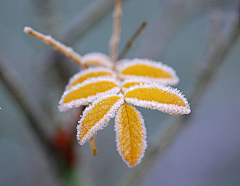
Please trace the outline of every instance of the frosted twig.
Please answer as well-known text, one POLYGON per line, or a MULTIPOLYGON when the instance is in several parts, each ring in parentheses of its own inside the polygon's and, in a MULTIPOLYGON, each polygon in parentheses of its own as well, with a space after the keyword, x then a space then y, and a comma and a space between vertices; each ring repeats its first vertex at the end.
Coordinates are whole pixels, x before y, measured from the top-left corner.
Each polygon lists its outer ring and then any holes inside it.
POLYGON ((132 36, 127 43, 121 52, 118 57, 118 60, 123 59, 129 50, 132 46, 134 42, 137 38, 139 35, 140 34, 141 34, 147 24, 147 23, 148 22, 144 21, 132 36))
POLYGON ((56 49, 62 52, 62 53, 73 61, 81 65, 81 56, 72 49, 73 48, 68 47, 61 43, 57 41, 49 35, 45 35, 38 32, 29 27, 25 27, 24 30, 24 32, 33 36, 41 40, 47 44, 51 45, 56 49))
POLYGON ((116 4, 114 14, 114 20, 113 31, 112 36, 110 42, 110 53, 111 59, 113 62, 115 68, 115 65, 117 58, 118 45, 120 40, 120 34, 121 24, 120 26, 122 10, 121 9, 121 0, 116 0, 116 4))
MULTIPOLYGON (((197 82, 196 82, 189 100, 193 113, 201 99, 205 91, 212 81, 218 69, 223 62, 223 60, 226 56, 233 45, 237 40, 240 34, 239 13, 237 15, 235 14, 231 21, 233 23, 224 28, 221 34, 221 37, 218 37, 214 44, 210 47, 208 52, 206 55, 205 60, 206 68, 202 70, 197 82)), ((130 172, 122 185, 127 186, 133 186, 138 184, 143 177, 145 173, 149 170, 151 166, 156 159, 158 157, 165 152, 166 149, 171 143, 179 133, 182 129, 186 127, 190 117, 191 119, 191 114, 177 117, 174 121, 172 119, 166 122, 165 125, 166 126, 165 130, 161 130, 157 136, 159 136, 155 143, 152 147, 145 155, 145 157, 140 165, 130 172)))

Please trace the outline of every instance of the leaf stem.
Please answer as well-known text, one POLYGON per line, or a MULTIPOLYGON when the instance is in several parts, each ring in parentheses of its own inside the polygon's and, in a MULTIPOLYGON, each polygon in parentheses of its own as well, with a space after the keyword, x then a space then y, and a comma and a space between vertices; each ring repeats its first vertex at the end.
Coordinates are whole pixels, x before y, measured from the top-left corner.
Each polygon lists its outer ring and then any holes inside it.
POLYGON ((91 150, 92 148, 92 153, 95 157, 97 154, 97 150, 95 144, 95 137, 92 137, 90 140, 91 150))

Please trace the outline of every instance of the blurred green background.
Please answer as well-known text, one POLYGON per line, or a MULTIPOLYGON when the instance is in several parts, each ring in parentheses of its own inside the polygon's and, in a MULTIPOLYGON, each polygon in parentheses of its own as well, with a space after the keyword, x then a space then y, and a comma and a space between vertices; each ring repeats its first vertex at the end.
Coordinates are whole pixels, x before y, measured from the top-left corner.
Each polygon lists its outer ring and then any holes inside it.
MULTIPOLYGON (((69 1, 59 0, 22 0, 16 1, 0 0, 0 58, 10 65, 27 87, 31 94, 35 96, 45 110, 52 110, 48 114, 55 119, 52 126, 43 126, 51 136, 58 127, 68 128, 67 118, 70 118, 69 113, 59 114, 57 109, 58 103, 66 82, 61 82, 61 74, 55 68, 59 59, 64 77, 72 75, 78 71, 78 66, 61 55, 56 57, 51 47, 32 37, 23 32, 24 26, 29 26, 45 34, 50 34, 56 39, 70 45, 82 55, 91 52, 101 52, 108 54, 109 50, 108 45, 112 30, 112 15, 113 9, 109 0, 104 6, 108 11, 99 6, 99 11, 106 11, 105 16, 94 24, 80 36, 71 35, 65 38, 67 30, 75 20, 88 14, 92 6, 105 0, 73 0, 69 1)), ((163 155, 159 157, 140 185, 162 186, 240 186, 240 52, 240 41, 238 40, 228 54, 214 79, 197 108, 192 114, 189 126, 180 133, 163 155)), ((180 79, 180 83, 176 87, 188 96, 198 73, 202 67, 205 54, 209 43, 208 36, 210 24, 210 15, 212 11, 219 11, 224 15, 235 11, 238 6, 238 1, 211 0, 207 1, 201 0, 124 0, 123 5, 123 11, 120 50, 143 21, 147 21, 148 25, 127 55, 128 58, 141 57, 162 61, 175 69, 180 79)), ((60 181, 49 158, 32 129, 28 125, 28 120, 12 95, 0 79, 0 104, 2 108, 0 112, 0 185, 6 186, 29 185, 61 185, 60 181)), ((121 159, 116 150, 114 124, 112 119, 108 127, 97 133, 96 142, 98 153, 97 157, 92 156, 89 144, 82 146, 78 145, 76 140, 77 158, 75 176, 80 185, 112 186, 118 184, 130 170, 121 159)), ((154 140, 158 131, 166 120, 173 116, 150 110, 138 108, 144 116, 148 135, 147 139, 150 147, 154 140)), ((99 17, 93 17, 78 28, 84 27, 99 17)), ((70 127, 75 127, 73 123, 70 127)))

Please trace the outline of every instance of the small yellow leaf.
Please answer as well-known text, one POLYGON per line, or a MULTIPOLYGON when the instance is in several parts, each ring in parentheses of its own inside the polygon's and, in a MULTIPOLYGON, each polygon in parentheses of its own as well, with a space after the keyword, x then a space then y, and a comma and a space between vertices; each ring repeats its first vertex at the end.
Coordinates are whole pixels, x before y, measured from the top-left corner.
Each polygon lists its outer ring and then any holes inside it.
POLYGON ((139 85, 132 87, 125 92, 124 98, 126 102, 134 105, 142 107, 151 109, 155 109, 171 114, 189 114, 190 112, 190 107, 188 103, 186 98, 181 94, 179 90, 168 87, 154 83, 151 84, 139 85))
POLYGON ((117 93, 120 91, 119 85, 118 84, 114 79, 103 77, 100 77, 96 78, 92 78, 83 82, 84 83, 78 84, 69 89, 65 91, 59 103, 59 107, 58 107, 60 111, 65 111, 69 109, 74 107, 78 107, 81 105, 86 105, 90 103, 100 96, 102 96, 106 94, 117 93))
POLYGON ((85 67, 88 67, 93 65, 96 66, 104 66, 110 68, 114 67, 113 66, 113 64, 109 57, 102 53, 89 53, 85 55, 82 58, 82 62, 85 67))
POLYGON ((140 85, 140 84, 142 85, 147 83, 151 83, 151 81, 148 81, 144 79, 139 78, 137 79, 126 79, 126 80, 122 82, 121 87, 123 92, 125 92, 131 87, 136 85, 140 85))
POLYGON ((118 108, 124 103, 123 99, 121 95, 117 95, 113 94, 115 95, 110 95, 104 96, 94 101, 92 105, 86 108, 81 119, 77 128, 78 131, 77 136, 79 143, 82 145, 87 141, 93 136, 100 130, 104 128, 108 124, 109 120, 115 116, 115 113, 118 108))
POLYGON ((119 77, 122 79, 141 78, 149 81, 156 82, 166 85, 174 85, 178 83, 179 79, 176 74, 174 70, 170 67, 166 65, 164 65, 160 62, 156 62, 144 59, 135 59, 131 60, 124 60, 124 62, 119 62, 119 69, 118 69, 120 72, 119 77))
POLYGON ((69 89, 79 83, 81 83, 88 79, 93 78, 106 76, 110 77, 115 78, 116 76, 115 72, 108 68, 100 67, 96 67, 98 68, 90 68, 82 71, 74 75, 70 80, 67 86, 66 85, 66 89, 69 89))
POLYGON ((117 149, 123 160, 129 167, 132 167, 136 165, 141 162, 141 160, 144 155, 145 150, 147 146, 146 139, 146 130, 143 118, 140 112, 134 107, 130 105, 123 104, 119 109, 118 108, 117 115, 115 121, 115 127, 116 135, 117 149))

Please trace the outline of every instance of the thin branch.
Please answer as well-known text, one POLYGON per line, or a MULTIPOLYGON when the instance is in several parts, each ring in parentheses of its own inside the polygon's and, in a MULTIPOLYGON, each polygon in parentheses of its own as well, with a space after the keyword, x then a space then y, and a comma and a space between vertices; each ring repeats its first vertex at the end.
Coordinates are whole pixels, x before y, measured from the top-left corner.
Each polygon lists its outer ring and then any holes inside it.
POLYGON ((32 128, 40 140, 40 141, 43 145, 49 152, 51 154, 53 150, 51 143, 46 133, 42 128, 42 127, 47 125, 51 125, 51 121, 44 112, 41 108, 41 107, 35 99, 29 92, 26 87, 17 75, 11 68, 8 64, 1 59, 0 60, 0 77, 1 79, 8 89, 12 94, 20 106, 26 117, 29 121, 30 128, 32 128))
POLYGON ((73 48, 68 47, 52 38, 52 37, 48 35, 44 35, 36 31, 29 27, 25 27, 24 30, 24 32, 33 36, 41 40, 47 44, 51 45, 56 49, 60 51, 69 58, 73 61, 81 65, 81 56, 72 49, 73 48))
POLYGON ((116 0, 116 4, 114 14, 114 22, 112 36, 110 42, 110 52, 111 60, 113 61, 114 65, 114 67, 117 59, 117 57, 118 46, 120 39, 120 34, 121 24, 120 26, 122 10, 121 9, 121 0, 116 0))
POLYGON ((148 22, 144 21, 132 36, 127 43, 121 52, 118 57, 118 60, 123 59, 125 57, 129 50, 130 49, 137 38, 142 32, 147 24, 147 23, 148 22))
MULTIPOLYGON (((222 32, 221 37, 219 37, 206 55, 205 61, 206 67, 199 76, 198 80, 193 88, 192 95, 189 100, 191 107, 192 111, 194 111, 203 96, 205 91, 208 87, 212 81, 218 69, 223 62, 227 54, 239 37, 240 33, 239 14, 234 16, 232 20, 232 24, 222 32)), ((140 165, 130 172, 127 178, 122 185, 126 186, 133 186, 138 184, 143 177, 145 173, 149 170, 151 166, 155 161, 157 157, 164 153, 166 149, 172 142, 182 129, 186 127, 190 117, 191 119, 191 113, 190 115, 179 116, 175 120, 171 120, 165 124, 166 128, 156 136, 159 136, 156 141, 157 143, 148 151, 143 159, 142 163, 140 165)))

